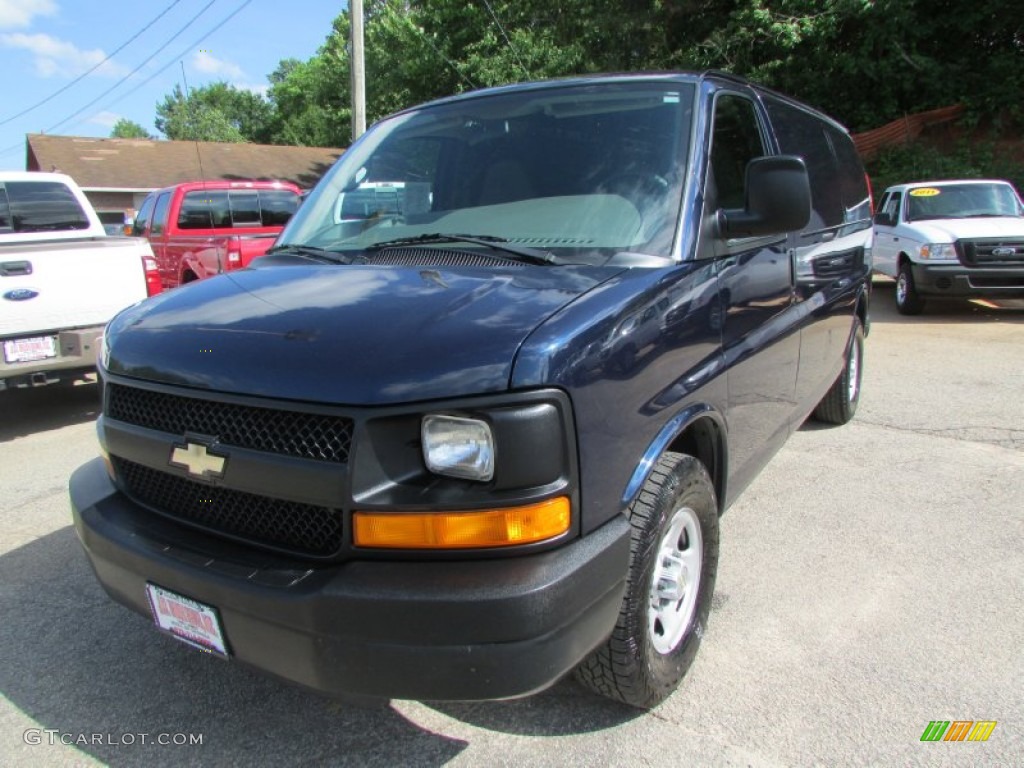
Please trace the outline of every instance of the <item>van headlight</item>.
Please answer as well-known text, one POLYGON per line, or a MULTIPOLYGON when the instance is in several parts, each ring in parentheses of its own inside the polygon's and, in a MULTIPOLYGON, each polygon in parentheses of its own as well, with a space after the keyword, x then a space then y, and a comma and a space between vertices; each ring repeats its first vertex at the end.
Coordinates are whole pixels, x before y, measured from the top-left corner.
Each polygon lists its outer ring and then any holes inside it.
POLYGON ((958 259, 954 245, 950 243, 925 243, 920 248, 919 254, 921 259, 932 261, 954 261, 958 259))
POLYGON ((422 420, 421 435, 424 460, 428 469, 435 474, 484 482, 490 481, 494 474, 495 461, 494 440, 489 424, 479 419, 444 415, 427 415, 422 420))

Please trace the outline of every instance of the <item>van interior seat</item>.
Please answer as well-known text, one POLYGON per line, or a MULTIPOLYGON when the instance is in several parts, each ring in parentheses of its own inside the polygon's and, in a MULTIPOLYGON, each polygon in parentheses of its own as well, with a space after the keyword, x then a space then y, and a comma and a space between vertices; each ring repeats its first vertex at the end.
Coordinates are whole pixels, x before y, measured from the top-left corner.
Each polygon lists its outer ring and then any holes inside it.
POLYGON ((534 186, 528 174, 522 164, 518 161, 505 159, 497 162, 489 166, 484 173, 478 201, 479 205, 497 204, 534 197, 534 186))

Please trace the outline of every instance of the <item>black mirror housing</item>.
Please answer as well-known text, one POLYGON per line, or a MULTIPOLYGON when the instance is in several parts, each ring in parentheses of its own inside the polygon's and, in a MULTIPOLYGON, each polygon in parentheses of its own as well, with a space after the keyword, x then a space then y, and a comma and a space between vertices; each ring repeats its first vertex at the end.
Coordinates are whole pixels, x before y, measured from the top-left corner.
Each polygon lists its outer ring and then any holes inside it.
POLYGON ((810 221, 811 201, 809 177, 803 158, 795 156, 768 156, 752 159, 746 168, 746 204, 744 209, 719 209, 718 222, 720 235, 729 238, 758 236, 782 233, 802 229, 810 221))

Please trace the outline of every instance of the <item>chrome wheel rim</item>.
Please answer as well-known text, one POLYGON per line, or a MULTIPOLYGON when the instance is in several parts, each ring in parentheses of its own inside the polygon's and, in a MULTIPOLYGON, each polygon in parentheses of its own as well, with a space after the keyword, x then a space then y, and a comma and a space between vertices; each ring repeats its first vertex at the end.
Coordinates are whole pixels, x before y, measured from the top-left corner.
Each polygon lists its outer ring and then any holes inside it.
POLYGON ((848 364, 848 379, 847 383, 848 393, 848 401, 852 403, 856 401, 859 392, 860 362, 861 349, 856 338, 854 338, 851 345, 848 364))
POLYGON ((700 523, 696 513, 688 507, 682 507, 675 512, 658 546, 651 580, 648 613, 648 627, 651 644, 658 653, 664 655, 676 650, 692 623, 696 612, 703 560, 703 546, 700 523))
POLYGON ((906 273, 902 272, 898 275, 896 287, 896 302, 901 305, 905 303, 906 301, 908 289, 906 273))

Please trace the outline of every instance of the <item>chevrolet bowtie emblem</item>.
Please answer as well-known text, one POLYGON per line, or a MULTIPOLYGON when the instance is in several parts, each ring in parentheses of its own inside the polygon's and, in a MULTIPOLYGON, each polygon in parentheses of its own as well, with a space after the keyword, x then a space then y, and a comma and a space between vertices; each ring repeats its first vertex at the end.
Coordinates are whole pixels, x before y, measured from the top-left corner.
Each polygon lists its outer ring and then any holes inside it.
POLYGON ((192 475, 209 478, 218 478, 223 477, 224 469, 227 460, 226 457, 215 455, 208 452, 207 445, 186 441, 184 446, 174 446, 169 463, 173 466, 185 468, 192 475))

